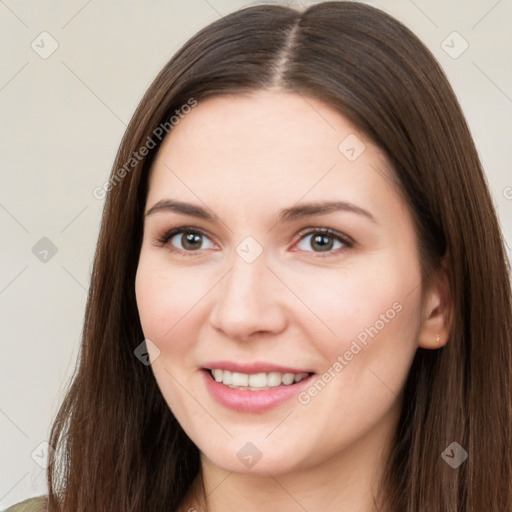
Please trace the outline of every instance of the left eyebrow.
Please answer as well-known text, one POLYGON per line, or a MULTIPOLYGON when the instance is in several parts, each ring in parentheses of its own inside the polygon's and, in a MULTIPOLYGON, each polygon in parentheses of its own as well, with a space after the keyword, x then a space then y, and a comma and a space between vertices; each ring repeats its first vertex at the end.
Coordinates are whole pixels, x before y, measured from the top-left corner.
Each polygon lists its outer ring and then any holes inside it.
POLYGON ((317 215, 327 214, 339 211, 343 211, 355 213, 366 217, 376 224, 377 222, 372 214, 368 211, 352 203, 344 201, 336 201, 332 202, 324 202, 306 203, 281 210, 279 214, 279 221, 291 221, 310 216, 317 215))

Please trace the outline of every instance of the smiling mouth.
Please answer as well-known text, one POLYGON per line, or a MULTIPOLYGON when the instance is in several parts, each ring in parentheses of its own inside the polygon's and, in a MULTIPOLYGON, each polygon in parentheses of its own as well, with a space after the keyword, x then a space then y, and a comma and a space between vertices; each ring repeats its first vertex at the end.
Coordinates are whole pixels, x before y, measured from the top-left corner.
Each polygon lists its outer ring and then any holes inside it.
POLYGON ((269 372, 264 372, 249 374, 219 369, 211 369, 205 368, 212 379, 232 389, 255 391, 261 391, 286 386, 293 386, 315 374, 311 372, 293 373, 269 372))

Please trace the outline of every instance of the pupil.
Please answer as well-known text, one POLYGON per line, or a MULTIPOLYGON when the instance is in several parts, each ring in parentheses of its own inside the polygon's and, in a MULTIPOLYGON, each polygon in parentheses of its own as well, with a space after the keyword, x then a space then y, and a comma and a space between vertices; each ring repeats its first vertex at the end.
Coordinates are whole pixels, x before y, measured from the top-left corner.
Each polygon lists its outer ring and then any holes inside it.
MULTIPOLYGON (((183 244, 186 249, 187 247, 188 243, 189 244, 193 245, 195 241, 195 243, 200 242, 200 235, 194 233, 190 233, 185 236, 185 238, 186 242, 183 244)), ((192 249, 195 249, 195 247, 192 247, 192 249)))

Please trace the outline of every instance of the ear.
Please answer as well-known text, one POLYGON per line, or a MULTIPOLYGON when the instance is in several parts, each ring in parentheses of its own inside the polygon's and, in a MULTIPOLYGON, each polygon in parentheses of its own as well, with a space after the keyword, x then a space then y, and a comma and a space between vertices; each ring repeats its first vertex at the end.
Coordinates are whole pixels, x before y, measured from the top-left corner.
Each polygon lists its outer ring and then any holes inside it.
POLYGON ((453 306, 448 273, 448 268, 450 264, 450 256, 448 250, 442 259, 442 264, 440 269, 436 271, 436 275, 431 281, 430 287, 426 293, 422 311, 422 322, 418 337, 418 346, 427 349, 435 349, 443 347, 448 341, 451 333, 453 313, 453 306))

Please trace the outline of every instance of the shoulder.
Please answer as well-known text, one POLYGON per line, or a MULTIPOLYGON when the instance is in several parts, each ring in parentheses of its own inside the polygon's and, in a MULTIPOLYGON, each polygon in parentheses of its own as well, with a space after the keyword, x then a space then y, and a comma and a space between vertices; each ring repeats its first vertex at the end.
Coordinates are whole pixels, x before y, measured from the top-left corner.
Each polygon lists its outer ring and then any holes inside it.
POLYGON ((5 512, 46 512, 47 508, 47 496, 39 496, 37 497, 29 498, 12 506, 8 508, 5 512))

